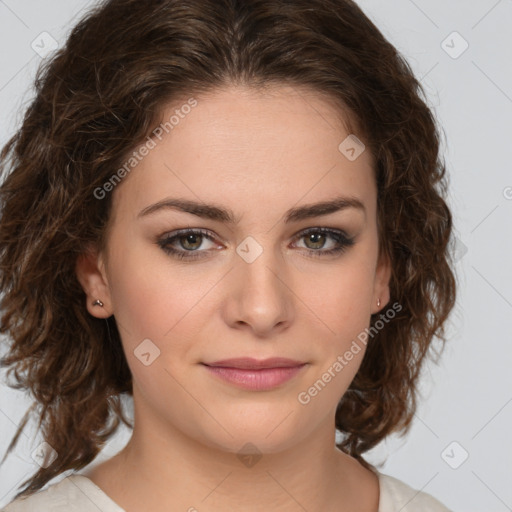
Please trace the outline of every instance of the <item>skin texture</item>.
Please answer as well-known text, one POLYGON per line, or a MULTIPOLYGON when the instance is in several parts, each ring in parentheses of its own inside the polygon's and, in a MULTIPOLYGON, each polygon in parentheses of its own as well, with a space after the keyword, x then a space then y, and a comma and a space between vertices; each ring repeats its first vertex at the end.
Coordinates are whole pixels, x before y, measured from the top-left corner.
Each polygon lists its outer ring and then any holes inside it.
MULTIPOLYGON (((88 296, 87 309, 99 319, 115 314, 132 375, 135 422, 132 438, 118 455, 88 471, 88 476, 127 512, 181 510, 303 511, 378 511, 378 477, 335 447, 335 408, 361 365, 364 347, 306 406, 298 402, 298 394, 313 385, 370 323, 370 315, 383 309, 389 300, 390 264, 378 258, 377 193, 369 150, 351 162, 337 148, 349 134, 331 103, 314 93, 282 85, 264 93, 239 85, 196 97, 199 104, 152 149, 114 191, 107 251, 79 258, 76 274, 88 296), (247 391, 220 380, 199 363, 235 357, 265 358, 281 356, 309 363, 293 379, 270 391, 247 391), (231 209, 240 222, 232 225, 167 208, 138 219, 142 209, 170 197, 216 204, 231 209), (282 220, 287 209, 331 199, 339 195, 360 199, 366 212, 351 207, 330 214, 286 224, 282 220), (191 246, 205 257, 192 261, 174 259, 157 244, 158 239, 184 228, 206 229, 214 239, 175 240, 171 246, 184 253, 191 246), (316 253, 338 246, 330 234, 313 241, 309 236, 297 236, 306 229, 323 227, 344 231, 355 243, 339 254, 315 257, 316 253), (264 251, 250 264, 235 249, 250 235, 264 251), (133 352, 147 338, 161 351, 148 367, 133 352), (247 442, 255 446, 262 457, 253 465, 244 464, 237 455, 247 442), (91 306, 98 297, 105 306, 91 306)), ((173 102, 162 114, 167 120, 179 104, 173 102)))

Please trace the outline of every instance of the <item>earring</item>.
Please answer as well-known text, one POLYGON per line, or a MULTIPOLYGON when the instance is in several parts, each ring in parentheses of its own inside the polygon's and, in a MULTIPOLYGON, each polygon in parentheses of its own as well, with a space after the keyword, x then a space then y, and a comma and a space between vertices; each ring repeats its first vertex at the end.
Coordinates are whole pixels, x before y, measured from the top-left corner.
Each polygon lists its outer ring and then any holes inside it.
POLYGON ((99 305, 97 306, 103 307, 104 304, 103 303, 101 300, 98 299, 94 301, 92 305, 94 306, 99 305))
POLYGON ((380 307, 381 303, 380 298, 378 298, 377 301, 377 307, 380 307))

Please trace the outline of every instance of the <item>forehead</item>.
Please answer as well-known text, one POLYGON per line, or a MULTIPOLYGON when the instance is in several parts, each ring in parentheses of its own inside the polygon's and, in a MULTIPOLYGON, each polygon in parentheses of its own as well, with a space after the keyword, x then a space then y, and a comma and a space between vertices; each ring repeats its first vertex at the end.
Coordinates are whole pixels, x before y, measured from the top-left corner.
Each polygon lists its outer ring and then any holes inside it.
MULTIPOLYGON (((205 136, 203 143, 213 142, 218 146, 222 144, 223 135, 230 134, 230 140, 224 140, 232 151, 236 151, 237 147, 232 141, 253 141, 270 146, 283 145, 289 138, 287 134, 297 137, 301 134, 312 140, 321 138, 323 133, 332 132, 336 137, 359 131, 355 117, 348 109, 333 97, 308 88, 284 85, 276 85, 259 88, 232 85, 227 87, 214 89, 198 96, 184 96, 161 108, 160 125, 165 131, 164 137, 171 130, 175 135, 178 131, 184 137, 199 127, 205 136), (192 109, 188 106, 192 99, 196 104, 192 109), (315 137, 313 130, 321 132, 315 137)), ((243 150, 248 150, 244 145, 243 150)))
POLYGON ((264 90, 239 87, 230 87, 195 96, 184 97, 162 108, 160 119, 151 139, 154 144, 116 191, 116 200, 140 209, 167 196, 181 196, 219 203, 221 199, 247 206, 262 202, 297 203, 303 196, 305 202, 324 200, 335 192, 356 195, 372 194, 373 162, 369 151, 363 151, 355 160, 350 160, 340 149, 346 140, 350 144, 354 120, 343 113, 334 101, 311 90, 282 86, 264 90))

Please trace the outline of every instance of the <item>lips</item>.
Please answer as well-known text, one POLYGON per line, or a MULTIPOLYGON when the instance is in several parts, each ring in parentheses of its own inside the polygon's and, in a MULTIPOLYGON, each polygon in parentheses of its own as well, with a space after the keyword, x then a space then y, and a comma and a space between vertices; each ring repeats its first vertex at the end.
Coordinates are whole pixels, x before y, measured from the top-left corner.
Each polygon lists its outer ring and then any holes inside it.
POLYGON ((261 360, 250 358, 238 358, 218 361, 210 363, 202 363, 206 370, 217 379, 236 387, 249 391, 257 392, 264 391, 270 391, 279 388, 296 376, 301 374, 307 363, 295 360, 284 358, 272 358, 261 360))
POLYGON ((307 363, 300 361, 278 357, 276 358, 271 358, 260 360, 253 358, 235 358, 217 361, 209 363, 204 363, 206 366, 224 368, 231 368, 249 370, 258 370, 276 368, 290 368, 302 366, 307 363))

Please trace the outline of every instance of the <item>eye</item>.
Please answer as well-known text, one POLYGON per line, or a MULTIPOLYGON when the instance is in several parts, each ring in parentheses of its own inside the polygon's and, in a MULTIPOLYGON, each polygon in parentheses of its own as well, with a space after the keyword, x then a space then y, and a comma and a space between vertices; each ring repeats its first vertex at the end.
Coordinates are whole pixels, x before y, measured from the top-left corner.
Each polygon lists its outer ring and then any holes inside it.
POLYGON ((194 230, 188 229, 186 230, 181 230, 170 236, 166 236, 157 242, 160 247, 168 254, 178 259, 186 259, 193 260, 203 257, 205 250, 201 251, 196 250, 201 247, 205 238, 211 242, 214 238, 205 230, 194 230), (180 248, 176 249, 174 246, 179 243, 180 248))
POLYGON ((299 235, 298 239, 304 239, 306 247, 308 250, 309 256, 316 257, 328 256, 336 254, 341 254, 354 244, 354 239, 347 236, 343 231, 320 227, 316 228, 310 228, 299 235), (331 247, 328 249, 322 249, 325 245, 325 240, 331 238, 331 247))
MULTIPOLYGON (((165 236, 156 242, 160 248, 169 255, 177 259, 196 260, 207 256, 208 249, 203 246, 205 239, 213 243, 214 238, 209 231, 198 229, 184 229, 165 236)), ((349 238, 343 231, 320 227, 318 228, 311 228, 300 233, 295 239, 298 240, 304 239, 306 247, 306 255, 313 257, 330 256, 344 252, 355 243, 353 238, 349 238), (330 248, 323 249, 328 239, 331 239, 330 248)))

